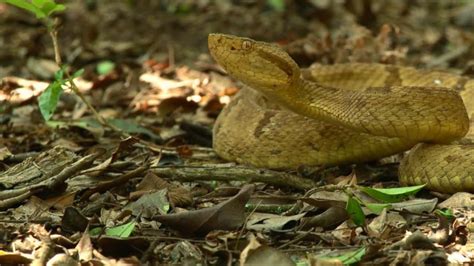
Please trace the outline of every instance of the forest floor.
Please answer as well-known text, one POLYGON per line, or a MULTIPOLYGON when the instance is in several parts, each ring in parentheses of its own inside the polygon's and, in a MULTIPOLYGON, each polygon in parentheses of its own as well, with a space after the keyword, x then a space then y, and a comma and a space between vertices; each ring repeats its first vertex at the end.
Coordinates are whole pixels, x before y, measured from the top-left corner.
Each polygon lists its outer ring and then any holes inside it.
POLYGON ((33 15, 4 3, 0 4, 0 265, 33 264, 41 265, 128 265, 177 263, 181 264, 336 265, 357 263, 379 265, 443 265, 448 262, 460 264, 474 261, 472 193, 448 195, 415 188, 395 190, 404 200, 386 203, 394 198, 369 198, 360 186, 378 188, 398 188, 397 169, 401 155, 366 164, 327 168, 303 166, 287 172, 259 169, 222 160, 212 151, 212 127, 219 113, 239 89, 239 84, 225 73, 211 58, 207 49, 207 35, 215 31, 280 44, 303 68, 313 63, 328 64, 352 62, 370 62, 444 70, 466 76, 474 76, 474 3, 467 1, 372 1, 368 0, 318 1, 236 1, 158 1, 66 1, 67 10, 58 14, 60 54, 69 74, 84 69, 74 82, 87 102, 95 108, 97 115, 74 93, 65 89, 50 120, 45 121, 38 104, 40 95, 54 79, 58 69, 51 39, 45 26, 33 15))

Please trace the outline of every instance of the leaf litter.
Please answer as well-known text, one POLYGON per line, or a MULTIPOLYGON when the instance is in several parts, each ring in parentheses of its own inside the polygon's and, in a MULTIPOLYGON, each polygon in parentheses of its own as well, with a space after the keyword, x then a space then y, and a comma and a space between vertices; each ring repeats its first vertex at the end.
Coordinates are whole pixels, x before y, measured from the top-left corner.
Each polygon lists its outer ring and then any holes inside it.
MULTIPOLYGON (((117 2, 104 4, 99 1, 88 6, 80 1, 67 1, 60 34, 64 54, 74 71, 85 69, 74 81, 88 99, 112 125, 131 136, 127 138, 99 124, 77 96, 66 90, 62 94, 44 95, 58 100, 56 111, 47 114, 52 119, 45 123, 36 104, 58 70, 51 59, 53 54, 48 37, 34 18, 4 3, 0 3, 0 60, 0 164, 0 264, 67 264, 90 263, 98 265, 164 263, 264 265, 269 264, 293 265, 360 264, 382 264, 467 263, 473 260, 471 194, 438 195, 414 188, 392 189, 398 185, 383 162, 355 168, 297 169, 289 173, 237 165, 220 160, 211 149, 212 126, 218 113, 240 87, 211 60, 206 50, 206 37, 208 32, 229 32, 280 43, 301 66, 350 62, 376 62, 445 69, 472 76, 472 4, 427 3, 404 1, 313 1, 284 5, 282 1, 250 1, 245 4, 205 1, 149 1, 139 4, 117 2)), ((399 162, 395 156, 389 164, 399 162)))

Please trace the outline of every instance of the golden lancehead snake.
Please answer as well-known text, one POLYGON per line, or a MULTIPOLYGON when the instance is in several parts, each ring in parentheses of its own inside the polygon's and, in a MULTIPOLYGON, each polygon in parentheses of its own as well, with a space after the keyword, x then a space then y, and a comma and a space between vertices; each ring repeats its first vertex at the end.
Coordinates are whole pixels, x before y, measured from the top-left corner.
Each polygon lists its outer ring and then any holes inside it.
POLYGON ((214 129, 214 150, 225 159, 265 168, 280 169, 296 168, 301 165, 322 165, 327 166, 370 161, 412 149, 400 164, 399 177, 402 185, 426 184, 429 189, 442 192, 474 191, 474 145, 470 144, 474 137, 474 130, 470 129, 470 120, 474 111, 474 79, 438 71, 430 71, 390 65, 357 63, 313 66, 307 69, 300 69, 287 53, 276 45, 240 37, 221 34, 209 34, 208 44, 212 57, 232 76, 246 85, 224 109, 217 120, 214 129))

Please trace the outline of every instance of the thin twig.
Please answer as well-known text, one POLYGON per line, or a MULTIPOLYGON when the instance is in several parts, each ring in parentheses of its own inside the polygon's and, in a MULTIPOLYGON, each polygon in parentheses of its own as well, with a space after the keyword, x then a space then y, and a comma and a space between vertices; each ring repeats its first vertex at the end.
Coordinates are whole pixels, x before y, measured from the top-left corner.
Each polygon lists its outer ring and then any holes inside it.
POLYGON ((147 164, 144 165, 139 167, 135 169, 125 173, 118 177, 110 181, 104 182, 86 191, 81 197, 81 199, 85 199, 97 192, 101 192, 106 191, 112 188, 120 185, 127 182, 129 180, 134 177, 140 176, 149 168, 147 164))

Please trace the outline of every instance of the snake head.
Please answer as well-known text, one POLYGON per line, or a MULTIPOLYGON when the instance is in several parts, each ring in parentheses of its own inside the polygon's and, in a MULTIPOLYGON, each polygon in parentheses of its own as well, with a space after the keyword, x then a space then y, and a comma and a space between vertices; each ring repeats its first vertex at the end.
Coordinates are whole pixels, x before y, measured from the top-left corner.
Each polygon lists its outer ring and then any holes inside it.
POLYGON ((251 87, 267 95, 278 93, 278 89, 287 87, 298 81, 300 76, 300 71, 298 66, 288 54, 276 45, 252 40, 252 39, 228 35, 214 33, 208 35, 208 45, 210 52, 213 57, 230 75, 251 87))

